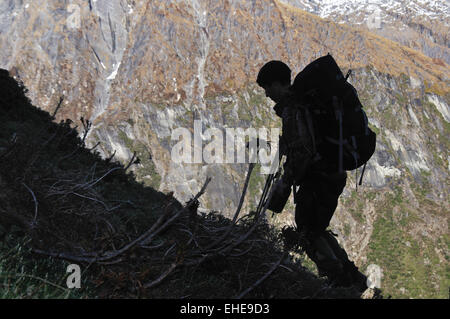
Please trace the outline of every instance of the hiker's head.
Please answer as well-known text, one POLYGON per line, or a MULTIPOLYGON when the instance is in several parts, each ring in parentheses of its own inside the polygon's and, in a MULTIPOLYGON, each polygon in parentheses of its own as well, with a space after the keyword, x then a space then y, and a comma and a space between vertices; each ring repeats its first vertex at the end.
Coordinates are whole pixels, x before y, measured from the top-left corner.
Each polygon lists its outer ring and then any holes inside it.
POLYGON ((291 71, 289 67, 284 63, 280 61, 273 60, 265 64, 260 70, 257 77, 257 82, 265 91, 267 96, 278 103, 285 93, 286 94, 290 86, 291 78, 291 71))

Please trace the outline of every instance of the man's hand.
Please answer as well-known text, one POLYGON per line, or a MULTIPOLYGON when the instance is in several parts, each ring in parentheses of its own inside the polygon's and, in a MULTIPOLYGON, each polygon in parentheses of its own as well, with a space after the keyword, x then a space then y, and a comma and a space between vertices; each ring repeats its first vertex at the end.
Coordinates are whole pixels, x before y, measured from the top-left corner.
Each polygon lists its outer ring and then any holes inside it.
POLYGON ((286 184, 286 180, 283 175, 272 187, 272 196, 267 208, 275 213, 281 213, 290 195, 291 191, 291 184, 287 183, 286 184))

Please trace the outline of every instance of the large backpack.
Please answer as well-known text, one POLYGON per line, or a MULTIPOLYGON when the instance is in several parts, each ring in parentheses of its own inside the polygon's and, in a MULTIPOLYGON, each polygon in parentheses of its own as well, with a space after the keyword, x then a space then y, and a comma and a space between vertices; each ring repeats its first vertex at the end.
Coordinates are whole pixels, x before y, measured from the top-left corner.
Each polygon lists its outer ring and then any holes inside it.
POLYGON ((368 126, 368 120, 357 94, 356 89, 347 81, 350 71, 345 77, 332 56, 328 54, 310 63, 297 75, 292 86, 292 90, 302 105, 306 105, 306 119, 313 141, 313 147, 320 156, 328 161, 337 165, 339 172, 353 170, 364 165, 359 184, 361 184, 366 163, 374 153, 376 144, 376 135, 368 126))

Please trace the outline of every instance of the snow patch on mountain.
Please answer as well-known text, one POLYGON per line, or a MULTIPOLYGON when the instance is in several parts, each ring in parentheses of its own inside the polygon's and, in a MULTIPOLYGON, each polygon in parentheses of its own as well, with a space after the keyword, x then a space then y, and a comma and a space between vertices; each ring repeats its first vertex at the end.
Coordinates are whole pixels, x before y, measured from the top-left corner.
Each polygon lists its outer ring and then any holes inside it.
MULTIPOLYGON (((426 16, 432 19, 439 19, 450 16, 450 1, 434 0, 348 0, 282 0, 280 1, 295 6, 324 18, 328 18, 333 15, 352 15, 359 12, 365 12, 369 14, 374 13, 377 9, 383 11, 390 11, 399 14, 412 14, 418 16, 426 16)), ((448 25, 448 22, 442 21, 448 25)))

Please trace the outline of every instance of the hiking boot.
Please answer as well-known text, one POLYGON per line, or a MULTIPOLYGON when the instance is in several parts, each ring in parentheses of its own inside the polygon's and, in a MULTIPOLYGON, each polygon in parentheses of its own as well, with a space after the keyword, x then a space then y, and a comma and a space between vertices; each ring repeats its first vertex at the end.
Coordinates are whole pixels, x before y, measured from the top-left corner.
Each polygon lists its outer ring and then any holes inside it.
POLYGON ((306 248, 306 252, 309 258, 318 266, 319 276, 327 276, 330 281, 337 284, 341 286, 347 286, 349 283, 349 279, 344 270, 343 264, 335 254, 334 254, 327 241, 322 235, 319 235, 309 239, 308 244, 306 248))
POLYGON ((360 272, 353 262, 348 260, 344 265, 344 270, 349 276, 352 284, 358 291, 362 292, 366 290, 368 288, 367 283, 367 278, 364 274, 360 272))
POLYGON ((343 270, 347 275, 352 285, 356 287, 359 291, 363 291, 368 288, 367 283, 367 277, 362 273, 359 270, 353 262, 349 260, 348 256, 344 249, 340 246, 335 237, 331 232, 325 232, 324 237, 335 255, 342 262, 343 266, 343 270))

